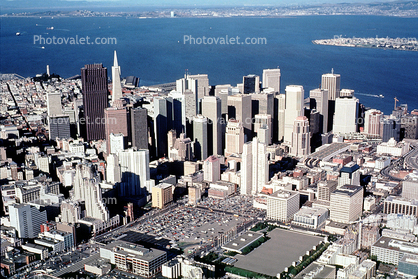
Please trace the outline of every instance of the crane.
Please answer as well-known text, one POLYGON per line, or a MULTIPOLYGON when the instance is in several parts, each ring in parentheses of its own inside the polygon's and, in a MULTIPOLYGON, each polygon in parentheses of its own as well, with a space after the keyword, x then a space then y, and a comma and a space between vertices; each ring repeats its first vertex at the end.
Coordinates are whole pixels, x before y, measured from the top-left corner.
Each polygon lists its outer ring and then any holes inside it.
POLYGON ((395 104, 394 105, 394 110, 396 110, 396 104, 399 100, 398 101, 397 97, 394 97, 395 104))

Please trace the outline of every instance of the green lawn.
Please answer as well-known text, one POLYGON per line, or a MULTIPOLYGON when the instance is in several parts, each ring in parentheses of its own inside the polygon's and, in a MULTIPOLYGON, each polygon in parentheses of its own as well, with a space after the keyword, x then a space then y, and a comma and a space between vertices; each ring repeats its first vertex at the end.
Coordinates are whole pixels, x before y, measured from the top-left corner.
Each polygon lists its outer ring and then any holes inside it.
POLYGON ((242 254, 245 255, 249 253, 256 248, 269 239, 268 237, 261 237, 261 238, 254 242, 250 245, 242 249, 242 254))
POLYGON ((226 272, 232 273, 238 275, 243 276, 247 278, 262 278, 271 279, 276 278, 271 276, 259 273, 254 272, 247 270, 231 266, 226 266, 225 269, 226 272))

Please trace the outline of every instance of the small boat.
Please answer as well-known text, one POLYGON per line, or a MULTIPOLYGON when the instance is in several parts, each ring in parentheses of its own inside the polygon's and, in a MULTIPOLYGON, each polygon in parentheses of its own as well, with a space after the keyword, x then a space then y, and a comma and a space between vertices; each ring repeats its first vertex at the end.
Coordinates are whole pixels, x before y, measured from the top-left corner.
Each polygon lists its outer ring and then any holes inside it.
POLYGON ((379 97, 380 98, 384 98, 384 95, 380 94, 379 97))
POLYGON ((20 32, 16 32, 16 36, 20 36, 22 34, 20 32))
POLYGON ((49 30, 53 30, 54 29, 53 25, 52 27, 48 27, 45 29, 49 30))

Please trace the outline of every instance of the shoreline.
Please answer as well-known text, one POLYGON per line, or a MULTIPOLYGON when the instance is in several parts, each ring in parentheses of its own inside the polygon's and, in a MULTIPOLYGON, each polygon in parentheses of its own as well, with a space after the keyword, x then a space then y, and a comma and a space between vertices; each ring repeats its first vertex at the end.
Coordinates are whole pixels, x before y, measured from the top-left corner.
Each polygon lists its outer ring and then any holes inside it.
POLYGON ((144 16, 122 15, 106 15, 88 16, 66 15, 12 15, 4 14, 0 16, 0 18, 46 18, 50 19, 57 18, 122 18, 124 17, 128 19, 130 18, 135 19, 150 19, 165 18, 169 19, 184 18, 293 18, 298 17, 321 16, 372 16, 381 17, 408 18, 413 19, 418 18, 418 14, 414 16, 394 15, 370 14, 295 14, 273 15, 268 15, 264 16, 256 15, 244 15, 222 16, 201 16, 203 15, 195 16, 177 16, 173 17, 167 16, 144 16))

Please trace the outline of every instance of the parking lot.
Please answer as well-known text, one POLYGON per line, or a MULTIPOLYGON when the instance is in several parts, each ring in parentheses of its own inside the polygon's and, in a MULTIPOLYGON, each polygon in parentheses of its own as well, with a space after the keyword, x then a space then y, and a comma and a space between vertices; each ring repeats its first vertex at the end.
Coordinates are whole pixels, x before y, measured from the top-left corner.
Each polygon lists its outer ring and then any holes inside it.
POLYGON ((222 211, 228 213, 236 214, 240 216, 253 217, 257 217, 263 212, 253 207, 253 197, 245 196, 235 196, 225 199, 220 199, 208 198, 198 203, 197 207, 206 207, 211 209, 215 211, 222 211))
POLYGON ((247 197, 236 196, 223 200, 208 198, 199 203, 197 207, 192 207, 184 205, 178 207, 159 215, 155 218, 150 218, 133 227, 132 229, 141 233, 154 235, 163 239, 170 239, 174 247, 178 245, 180 248, 189 249, 199 246, 206 246, 212 244, 214 238, 225 233, 233 228, 259 216, 261 212, 252 208, 252 199, 247 197))

